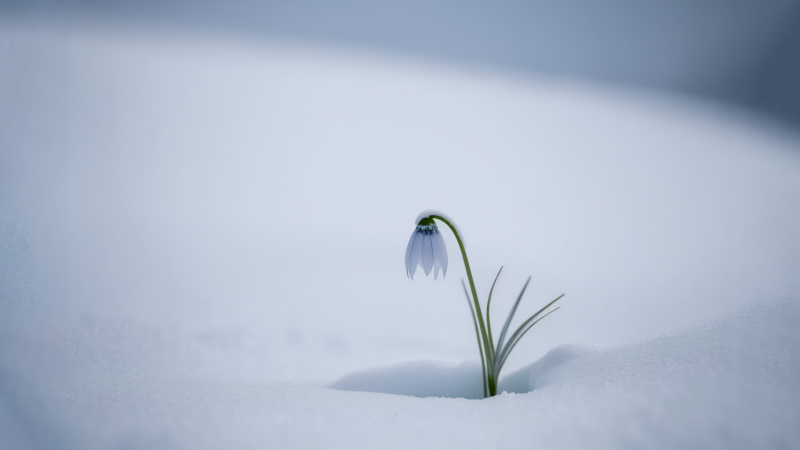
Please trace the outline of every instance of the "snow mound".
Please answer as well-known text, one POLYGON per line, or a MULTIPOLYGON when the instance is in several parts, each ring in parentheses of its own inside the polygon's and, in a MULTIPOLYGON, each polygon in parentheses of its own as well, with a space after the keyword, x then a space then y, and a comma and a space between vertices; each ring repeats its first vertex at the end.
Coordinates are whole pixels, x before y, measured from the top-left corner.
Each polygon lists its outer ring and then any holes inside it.
POLYGON ((785 301, 767 305, 753 306, 733 316, 715 321, 709 324, 635 344, 595 353, 589 352, 579 355, 574 351, 556 349, 534 364, 535 370, 530 371, 529 386, 531 390, 563 385, 592 387, 607 386, 645 387, 692 384, 706 382, 710 383, 730 378, 745 381, 749 385, 787 383, 790 366, 797 364, 798 349, 797 314, 793 302, 785 301), (565 353, 562 364, 548 364, 548 360, 559 359, 559 353, 565 353), (543 370, 538 367, 542 362, 543 370))
POLYGON ((565 345, 557 347, 550 351, 544 356, 535 362, 501 378, 498 388, 498 392, 521 393, 529 392, 535 388, 535 381, 542 376, 555 370, 561 366, 577 359, 586 358, 600 353, 599 349, 590 346, 589 345, 565 345))
MULTIPOLYGON (((498 392, 523 393, 535 390, 556 390, 573 394, 591 392, 597 395, 636 395, 650 404, 661 406, 675 401, 680 408, 695 409, 702 405, 707 407, 711 416, 718 405, 731 403, 737 410, 769 397, 768 391, 787 389, 786 393, 796 397, 799 391, 789 374, 796 370, 798 361, 796 308, 792 302, 785 301, 767 305, 753 306, 736 315, 678 333, 627 346, 607 350, 581 345, 566 345, 555 348, 537 361, 502 378, 499 385, 498 392), (745 398, 744 402, 738 402, 732 392, 745 398), (704 397, 698 406, 695 395, 700 394, 704 397)), ((336 381, 330 387, 338 390, 371 392, 422 397, 439 397, 477 399, 482 398, 480 367, 477 363, 449 364, 441 362, 421 361, 355 372, 336 381)))

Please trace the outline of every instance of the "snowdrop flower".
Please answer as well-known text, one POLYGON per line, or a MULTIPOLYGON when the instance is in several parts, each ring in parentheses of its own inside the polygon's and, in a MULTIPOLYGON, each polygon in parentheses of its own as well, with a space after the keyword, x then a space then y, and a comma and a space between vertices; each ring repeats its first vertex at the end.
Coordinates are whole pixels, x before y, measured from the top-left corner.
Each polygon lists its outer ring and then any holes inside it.
POLYGON ((446 276, 448 262, 448 258, 443 238, 434 220, 440 221, 452 231, 461 253, 470 287, 469 292, 462 279, 462 284, 473 321, 482 366, 484 397, 495 396, 501 371, 510 353, 525 334, 538 322, 559 308, 548 309, 564 296, 563 294, 547 304, 526 320, 513 333, 509 327, 518 306, 530 281, 531 277, 525 283, 505 322, 496 345, 493 338, 489 312, 493 290, 499 276, 499 272, 489 292, 485 310, 485 320, 461 234, 453 221, 439 212, 428 210, 418 216, 416 229, 412 234, 406 250, 405 261, 407 274, 412 280, 418 265, 422 267, 427 277, 433 269, 436 280, 440 268, 446 276))
POLYGON ((443 279, 446 275, 448 264, 448 256, 443 238, 436 224, 430 219, 423 219, 417 226, 410 239, 407 248, 405 256, 405 263, 407 274, 412 280, 418 265, 421 266, 426 276, 430 274, 432 269, 434 272, 434 279, 437 279, 440 269, 443 273, 443 279))

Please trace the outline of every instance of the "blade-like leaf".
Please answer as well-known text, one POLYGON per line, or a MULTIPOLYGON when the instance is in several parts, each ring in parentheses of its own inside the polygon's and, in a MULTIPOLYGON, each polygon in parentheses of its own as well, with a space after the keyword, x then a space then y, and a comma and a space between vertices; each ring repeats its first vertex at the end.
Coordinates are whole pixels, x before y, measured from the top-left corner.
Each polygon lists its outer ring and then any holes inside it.
POLYGON ((484 398, 488 397, 487 386, 487 377, 486 366, 484 358, 484 354, 481 343, 480 333, 478 329, 477 319, 475 313, 474 309, 465 284, 463 278, 461 281, 470 310, 474 325, 476 334, 479 351, 481 357, 482 369, 483 380, 484 398))
POLYGON ((496 355, 491 328, 490 319, 490 307, 492 296, 493 290, 495 286, 497 280, 503 268, 502 265, 493 283, 488 297, 486 313, 487 319, 487 325, 489 341, 489 345, 492 351, 494 357, 495 353, 496 355))
POLYGON ((521 339, 524 335, 529 330, 537 323, 546 317, 550 314, 561 308, 557 307, 540 318, 528 326, 516 339, 517 340, 509 341, 510 345, 508 351, 502 359, 496 372, 496 376, 500 377, 499 376, 501 370, 504 364, 510 353, 516 345, 521 339))
POLYGON ((500 349, 499 356, 495 363, 495 367, 498 367, 500 360, 504 359, 510 351, 509 344, 517 339, 517 337, 528 324, 535 319, 544 311, 553 304, 564 296, 566 294, 562 294, 546 305, 525 321, 524 321, 510 337, 508 343, 504 348, 500 349))
MULTIPOLYGON (((508 316, 503 328, 499 339, 497 348, 502 350, 503 346, 503 342, 509 326, 517 308, 526 289, 532 277, 529 277, 523 287, 521 292, 511 310, 508 316)), ((495 357, 495 363, 493 369, 496 369, 499 361, 495 357)))

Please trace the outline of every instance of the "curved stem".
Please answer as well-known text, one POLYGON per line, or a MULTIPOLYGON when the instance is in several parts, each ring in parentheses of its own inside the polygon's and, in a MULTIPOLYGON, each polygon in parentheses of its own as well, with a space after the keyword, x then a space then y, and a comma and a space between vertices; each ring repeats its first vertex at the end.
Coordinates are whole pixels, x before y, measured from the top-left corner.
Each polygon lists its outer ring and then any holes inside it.
POLYGON ((481 337, 478 328, 477 320, 475 316, 474 310, 465 284, 462 278, 462 286, 464 290, 468 305, 470 309, 471 315, 473 322, 476 335, 479 352, 481 359, 483 379, 483 386, 484 398, 488 397, 487 396, 487 386, 486 367, 483 353, 481 350, 481 337))
MULTIPOLYGON (((430 215, 429 218, 439 220, 448 226, 451 230, 456 238, 460 248, 468 279, 470 285, 471 291, 479 326, 484 344, 483 349, 488 367, 491 368, 495 366, 491 351, 486 343, 490 342, 487 336, 486 329, 481 311, 477 293, 471 271, 467 255, 460 237, 454 226, 446 219, 437 215, 430 215)), ((494 396, 496 392, 496 385, 493 374, 493 369, 485 370, 485 374, 489 388, 489 395, 494 396)))

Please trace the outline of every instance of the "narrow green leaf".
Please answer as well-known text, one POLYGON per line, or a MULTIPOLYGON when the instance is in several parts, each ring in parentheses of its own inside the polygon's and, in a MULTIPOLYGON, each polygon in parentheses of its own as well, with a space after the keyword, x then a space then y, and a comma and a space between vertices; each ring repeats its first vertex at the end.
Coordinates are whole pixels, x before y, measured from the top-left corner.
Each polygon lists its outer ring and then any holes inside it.
POLYGON ((495 362, 496 366, 495 367, 499 366, 499 362, 507 357, 508 352, 510 352, 509 344, 514 341, 517 337, 527 325, 549 307, 564 296, 566 294, 562 294, 546 305, 525 321, 521 324, 519 328, 515 331, 509 339, 508 343, 504 348, 500 349, 499 356, 495 362))
POLYGON ((510 353, 516 345, 521 339, 524 335, 529 330, 537 323, 546 317, 550 314, 561 308, 557 307, 540 318, 528 326, 514 341, 510 341, 510 347, 500 363, 499 367, 496 372, 496 374, 499 378, 499 374, 504 364, 510 353))
MULTIPOLYGON (((527 281, 523 287, 521 292, 517 299, 508 316, 501 333, 498 343, 498 349, 503 349, 503 342, 514 314, 528 285, 531 280, 531 277, 528 277, 527 281)), ((492 369, 495 373, 498 365, 498 360, 496 357, 492 369)))
POLYGON ((487 316, 487 325, 490 349, 492 350, 492 356, 495 357, 496 355, 491 327, 490 318, 490 307, 492 296, 493 290, 495 286, 497 280, 503 268, 502 265, 493 283, 488 297, 486 314, 487 316))

